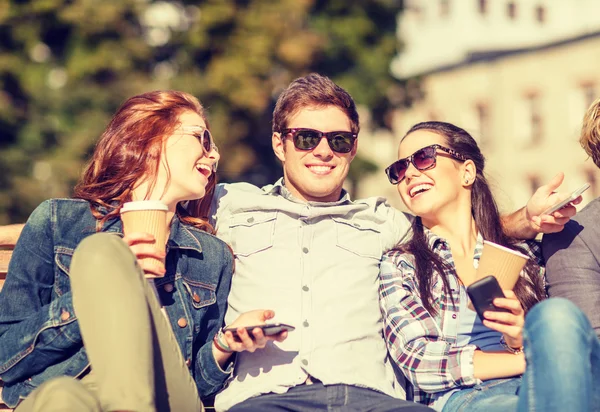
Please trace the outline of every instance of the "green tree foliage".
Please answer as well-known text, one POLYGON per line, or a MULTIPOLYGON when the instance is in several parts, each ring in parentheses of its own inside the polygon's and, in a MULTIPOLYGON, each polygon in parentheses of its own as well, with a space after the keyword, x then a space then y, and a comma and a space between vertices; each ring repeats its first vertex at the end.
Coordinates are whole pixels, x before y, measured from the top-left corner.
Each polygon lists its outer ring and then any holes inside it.
MULTIPOLYGON (((392 0, 209 0, 199 1, 103 0, 0 0, 0 191, 0 223, 23 220, 40 201, 49 197, 68 196, 95 142, 113 113, 125 99, 135 94, 154 89, 180 89, 196 95, 208 107, 211 125, 223 154, 220 172, 221 181, 248 180, 261 184, 276 178, 281 173, 270 147, 270 120, 274 102, 279 92, 294 78, 312 71, 328 75, 352 93, 356 100, 374 111, 374 118, 382 122, 388 105, 387 93, 396 85, 388 72, 389 63, 396 50, 395 23, 401 2, 392 0)), ((374 165, 361 161, 356 163, 359 169, 369 172, 374 165)))

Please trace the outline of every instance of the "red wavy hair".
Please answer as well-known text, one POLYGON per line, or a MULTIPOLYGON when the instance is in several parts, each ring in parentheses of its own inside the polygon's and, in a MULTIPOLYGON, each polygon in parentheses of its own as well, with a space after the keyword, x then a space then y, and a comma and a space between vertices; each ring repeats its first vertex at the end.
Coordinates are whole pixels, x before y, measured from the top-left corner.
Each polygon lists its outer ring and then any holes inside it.
MULTIPOLYGON (((131 195, 135 184, 145 178, 150 179, 150 191, 155 184, 159 166, 159 160, 166 138, 171 135, 179 125, 179 117, 185 112, 194 112, 203 118, 209 128, 203 106, 196 98, 189 94, 178 91, 153 91, 129 98, 117 111, 98 141, 91 159, 74 190, 74 197, 86 200, 90 202, 93 215, 98 219, 98 228, 107 220, 117 216, 123 203, 131 200, 131 195), (102 213, 101 208, 109 211, 102 213)), ((206 190, 206 195, 201 199, 189 201, 185 209, 181 204, 177 206, 177 214, 184 222, 211 233, 214 232, 207 219, 216 181, 216 175, 211 173, 206 190)))

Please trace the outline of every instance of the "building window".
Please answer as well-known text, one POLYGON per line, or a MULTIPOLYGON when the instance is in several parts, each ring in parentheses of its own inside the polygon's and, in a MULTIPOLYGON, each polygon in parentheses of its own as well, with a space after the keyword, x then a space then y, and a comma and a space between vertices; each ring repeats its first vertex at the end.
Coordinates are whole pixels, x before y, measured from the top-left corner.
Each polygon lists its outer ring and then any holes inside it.
POLYGON ((440 16, 443 17, 447 17, 450 13, 450 0, 440 0, 440 16))
POLYGON ((543 138, 543 121, 541 111, 541 99, 539 94, 535 93, 531 93, 524 96, 524 98, 517 104, 514 106, 516 111, 515 116, 516 121, 515 126, 515 135, 526 145, 534 145, 540 143, 543 138))
POLYGON ((478 103, 476 106, 476 111, 478 130, 479 135, 481 144, 484 145, 488 144, 491 141, 490 136, 490 121, 489 108, 487 104, 483 103, 478 103))
POLYGON ((478 9, 480 14, 482 15, 486 15, 488 11, 488 4, 487 0, 478 0, 478 9))
POLYGON ((539 5, 541 6, 537 6, 535 12, 537 23, 538 21, 541 25, 542 24, 545 22, 546 18, 546 10, 543 6, 539 5))
POLYGON ((530 197, 541 185, 541 180, 539 176, 533 175, 529 175, 528 178, 529 185, 530 197))
POLYGON ((507 5, 507 14, 510 20, 515 20, 517 16, 517 6, 515 2, 508 2, 507 5))
POLYGON ((572 130, 578 132, 581 128, 583 118, 586 111, 595 100, 598 92, 596 84, 592 82, 584 82, 572 90, 570 97, 568 112, 570 120, 570 126, 572 130))

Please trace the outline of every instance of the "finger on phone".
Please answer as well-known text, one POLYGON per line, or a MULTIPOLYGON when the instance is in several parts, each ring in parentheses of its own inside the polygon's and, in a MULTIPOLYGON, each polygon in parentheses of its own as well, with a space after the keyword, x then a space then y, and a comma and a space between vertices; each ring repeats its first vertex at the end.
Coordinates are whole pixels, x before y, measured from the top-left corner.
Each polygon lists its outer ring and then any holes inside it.
POLYGON ((510 336, 518 336, 518 335, 522 329, 521 327, 497 322, 489 320, 484 320, 482 324, 488 328, 510 336))
POLYGON ((490 311, 486 311, 484 314, 484 319, 505 325, 520 326, 522 323, 519 316, 517 316, 511 313, 504 312, 490 311))
POLYGON ((245 328, 241 327, 237 329, 237 334, 238 338, 245 349, 249 349, 253 347, 253 341, 248 332, 245 328))
POLYGON ((521 306, 520 302, 517 300, 506 298, 495 298, 493 301, 493 305, 497 307, 510 310, 512 312, 520 312, 521 306))
POLYGON ((285 331, 285 330, 275 335, 267 336, 268 341, 269 340, 273 340, 278 342, 282 342, 286 339, 288 335, 288 331, 285 331))

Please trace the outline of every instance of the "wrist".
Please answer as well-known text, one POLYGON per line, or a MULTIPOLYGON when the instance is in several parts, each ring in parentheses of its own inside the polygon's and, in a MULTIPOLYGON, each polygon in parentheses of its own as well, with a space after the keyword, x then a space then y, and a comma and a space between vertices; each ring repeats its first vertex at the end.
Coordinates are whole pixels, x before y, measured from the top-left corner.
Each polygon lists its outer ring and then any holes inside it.
POLYGON ((226 340, 222 329, 218 329, 220 330, 215 335, 213 339, 213 344, 218 351, 225 353, 230 354, 234 352, 228 345, 226 340))
POLYGON ((502 336, 500 341, 502 345, 506 351, 513 354, 518 355, 523 353, 523 345, 515 345, 511 341, 511 345, 506 341, 504 336, 502 336))

